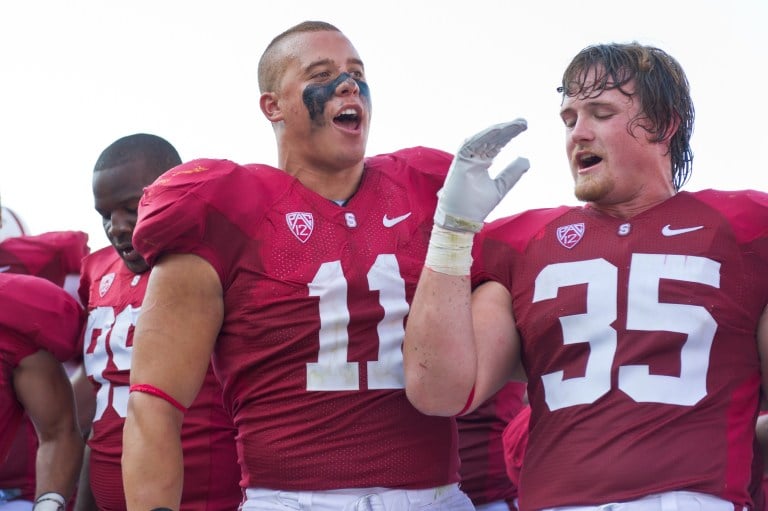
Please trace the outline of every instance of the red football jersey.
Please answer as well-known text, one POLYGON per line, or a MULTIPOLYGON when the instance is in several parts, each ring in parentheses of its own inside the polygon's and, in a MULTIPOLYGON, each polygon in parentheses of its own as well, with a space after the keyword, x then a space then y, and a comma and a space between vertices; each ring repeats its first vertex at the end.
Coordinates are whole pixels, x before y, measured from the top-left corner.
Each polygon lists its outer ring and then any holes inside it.
POLYGON ((262 165, 242 166, 219 160, 196 160, 169 171, 144 192, 133 244, 150 263, 165 253, 194 253, 208 260, 219 274, 224 292, 225 316, 215 349, 214 364, 224 386, 225 403, 239 428, 238 444, 246 485, 289 490, 320 490, 361 487, 426 488, 459 481, 456 420, 420 414, 405 397, 402 361, 404 322, 425 257, 436 199, 452 157, 446 153, 422 147, 367 159, 359 189, 343 207, 320 196, 283 171, 262 165))
POLYGON ((523 399, 527 388, 524 382, 509 382, 491 398, 471 413, 457 418, 459 441, 461 488, 471 499, 476 506, 497 501, 506 501, 512 510, 518 491, 507 475, 502 440, 502 433, 508 422, 512 420, 523 407, 523 399))
MULTIPOLYGON (((0 268, 2 272, 34 275, 45 278, 62 287, 68 274, 78 274, 81 260, 89 251, 87 234, 80 231, 56 231, 41 234, 8 238, 0 241, 0 268)), ((6 462, 0 465, 0 488, 9 489, 17 489, 21 491, 20 500, 35 500, 35 455, 37 447, 37 434, 31 421, 25 416, 15 438, 6 462)))
POLYGON ((57 231, 44 233, 39 235, 10 238, 0 242, 0 269, 6 272, 28 274, 45 278, 58 285, 63 287, 65 277, 69 274, 79 274, 81 259, 88 254, 89 249, 87 244, 88 238, 86 233, 79 231, 57 231))
POLYGON ((0 308, 0 461, 4 461, 24 416, 24 411, 16 396, 13 386, 13 372, 22 359, 43 349, 48 351, 62 363, 75 357, 84 319, 83 310, 75 300, 64 291, 47 280, 32 276, 0 273, 0 294, 3 298, 0 308))
POLYGON ((530 211, 492 223, 475 242, 474 281, 497 280, 511 291, 515 319, 521 336, 523 362, 529 378, 530 434, 521 476, 520 506, 524 511, 558 506, 596 504, 629 500, 664 491, 685 490, 711 494, 740 505, 749 505, 748 487, 760 380, 760 367, 755 335, 758 319, 768 301, 768 195, 753 191, 727 192, 709 191, 682 193, 628 220, 606 216, 587 206, 530 211))
MULTIPOLYGON (((122 432, 127 412, 130 369, 134 327, 141 308, 150 272, 135 274, 129 270, 111 245, 89 255, 83 262, 80 291, 81 301, 87 305, 88 317, 84 340, 84 361, 87 374, 96 391, 96 408, 89 445, 91 450, 90 469, 91 489, 100 510, 109 511, 126 510, 121 471, 122 432)), ((231 420, 223 408, 220 385, 210 367, 205 382, 184 418, 182 429, 182 446, 184 453, 184 487, 181 510, 236 510, 242 499, 242 492, 239 486, 240 475, 234 443, 235 430, 231 420)))

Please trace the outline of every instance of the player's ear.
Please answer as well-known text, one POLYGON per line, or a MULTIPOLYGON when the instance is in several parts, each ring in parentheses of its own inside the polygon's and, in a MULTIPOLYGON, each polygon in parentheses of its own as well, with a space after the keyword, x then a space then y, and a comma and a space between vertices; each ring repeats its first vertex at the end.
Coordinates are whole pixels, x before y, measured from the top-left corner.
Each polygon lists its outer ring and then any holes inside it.
POLYGON ((268 120, 273 123, 278 122, 283 120, 282 110, 280 106, 279 99, 275 93, 271 92, 265 92, 260 97, 260 107, 263 113, 268 120))

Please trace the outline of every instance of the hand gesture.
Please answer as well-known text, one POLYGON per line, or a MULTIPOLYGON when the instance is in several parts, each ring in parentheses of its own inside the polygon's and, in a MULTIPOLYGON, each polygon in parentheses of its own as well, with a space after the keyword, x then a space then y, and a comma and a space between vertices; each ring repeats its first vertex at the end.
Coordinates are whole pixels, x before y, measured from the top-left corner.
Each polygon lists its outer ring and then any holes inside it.
POLYGON ((487 216, 529 168, 529 161, 525 158, 518 158, 499 173, 496 178, 491 178, 488 171, 499 152, 509 141, 527 128, 527 122, 519 117, 513 121, 494 125, 476 134, 465 141, 454 158, 442 189, 438 194, 439 198, 434 218, 436 224, 447 229, 456 231, 479 232, 487 216))

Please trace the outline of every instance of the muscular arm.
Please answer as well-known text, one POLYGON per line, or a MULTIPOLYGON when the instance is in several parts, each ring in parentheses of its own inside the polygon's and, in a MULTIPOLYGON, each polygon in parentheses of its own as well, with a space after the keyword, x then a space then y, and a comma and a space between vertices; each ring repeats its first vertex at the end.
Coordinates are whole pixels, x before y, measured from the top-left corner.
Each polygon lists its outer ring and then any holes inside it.
POLYGON ((403 349, 406 394, 413 405, 425 414, 448 416, 457 414, 465 405, 475 383, 477 371, 477 354, 475 348, 471 311, 470 277, 443 274, 425 267, 422 272, 408 316, 403 349))
POLYGON ((413 405, 425 414, 447 416, 472 411, 501 388, 519 365, 519 340, 516 334, 510 295, 503 286, 493 283, 482 285, 472 297, 470 279, 471 251, 475 233, 482 228, 484 220, 528 168, 528 160, 519 157, 492 178, 488 172, 498 152, 513 138, 528 127, 523 118, 489 127, 466 140, 455 156, 438 197, 433 226, 425 263, 408 317, 403 350, 406 394, 413 405))
POLYGON ((24 358, 14 371, 13 378, 16 394, 36 428, 39 443, 36 462, 36 496, 50 492, 56 492, 68 499, 72 496, 82 460, 84 443, 77 421, 73 391, 65 370, 61 364, 48 351, 40 351, 24 358))
MULTIPOLYGON (((223 316, 223 298, 219 277, 209 263, 194 255, 172 255, 164 258, 153 268, 134 335, 134 346, 131 371, 131 384, 149 384, 163 391, 187 408, 193 402, 204 379, 223 316)), ((166 400, 141 392, 131 392, 128 404, 128 415, 124 426, 122 466, 127 506, 129 510, 144 511, 156 508, 179 509, 183 480, 183 463, 180 436, 183 413, 166 400)))
POLYGON ((424 268, 408 318, 404 347, 404 360, 407 395, 416 408, 426 414, 449 416, 461 412, 468 413, 488 399, 512 377, 521 378, 519 341, 512 314, 510 295, 504 287, 494 282, 483 284, 471 295, 469 278, 443 274, 424 268), (473 399, 465 409, 471 394, 473 399))

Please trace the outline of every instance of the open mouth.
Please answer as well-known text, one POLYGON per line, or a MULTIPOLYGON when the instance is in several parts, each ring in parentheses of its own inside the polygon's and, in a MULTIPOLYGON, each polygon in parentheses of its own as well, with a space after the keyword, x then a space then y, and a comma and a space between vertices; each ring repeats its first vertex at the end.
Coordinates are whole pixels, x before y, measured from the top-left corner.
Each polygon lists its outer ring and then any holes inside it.
POLYGON ((138 253, 134 249, 134 247, 130 244, 126 244, 124 245, 120 245, 116 247, 118 252, 122 258, 127 259, 134 259, 138 257, 138 253))
POLYGON ((358 130, 360 127, 360 113, 353 108, 346 108, 332 119, 334 124, 348 130, 358 130))
POLYGON ((598 164, 602 161, 602 158, 593 154, 586 153, 581 155, 577 159, 577 165, 580 170, 588 168, 598 164))

